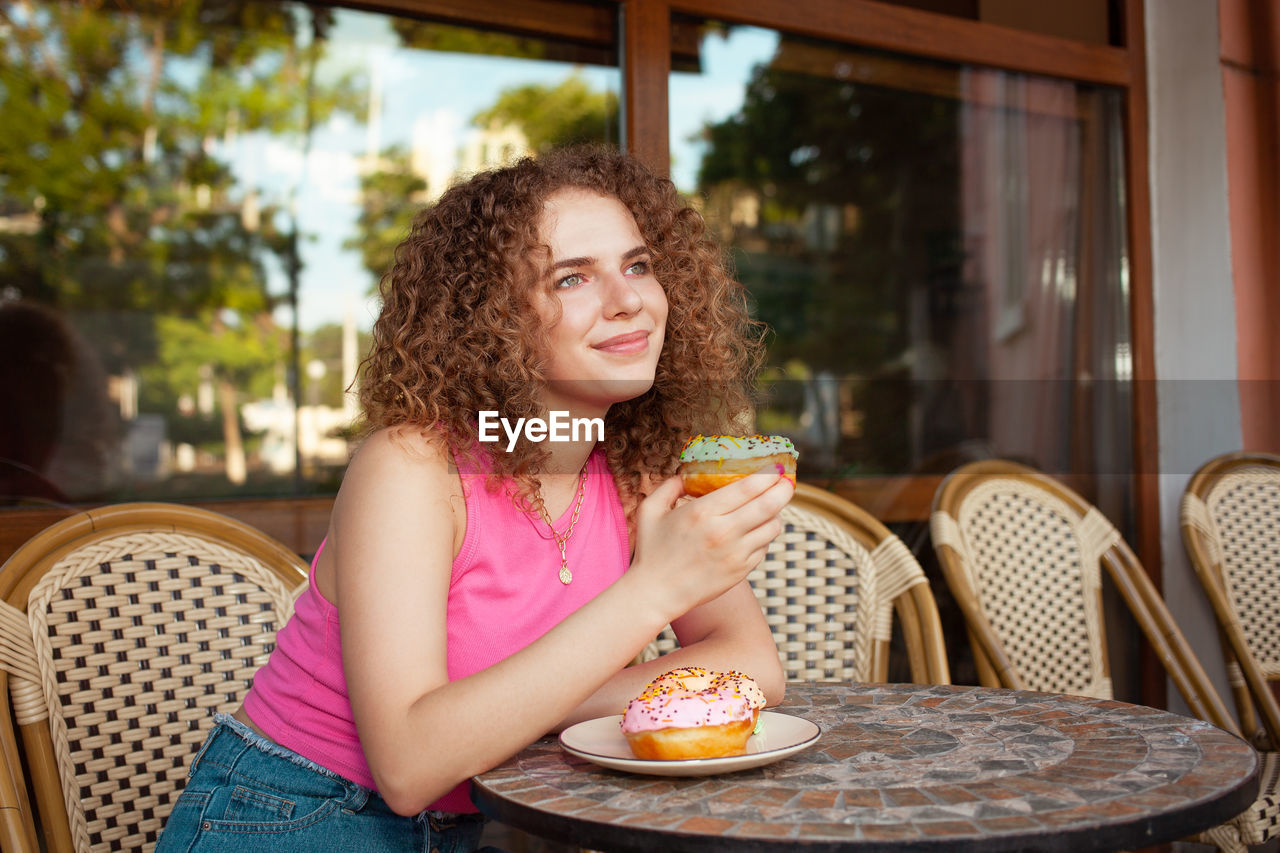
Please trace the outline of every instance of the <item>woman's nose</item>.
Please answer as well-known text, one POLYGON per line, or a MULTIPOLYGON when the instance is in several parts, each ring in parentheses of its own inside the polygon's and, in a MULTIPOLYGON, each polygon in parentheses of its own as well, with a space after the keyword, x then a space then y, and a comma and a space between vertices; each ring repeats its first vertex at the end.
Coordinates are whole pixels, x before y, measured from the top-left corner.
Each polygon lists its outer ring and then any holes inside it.
POLYGON ((603 309, 606 316, 611 317, 632 315, 640 311, 643 306, 643 299, 631 281, 624 275, 620 273, 615 273, 606 276, 603 298, 603 309))

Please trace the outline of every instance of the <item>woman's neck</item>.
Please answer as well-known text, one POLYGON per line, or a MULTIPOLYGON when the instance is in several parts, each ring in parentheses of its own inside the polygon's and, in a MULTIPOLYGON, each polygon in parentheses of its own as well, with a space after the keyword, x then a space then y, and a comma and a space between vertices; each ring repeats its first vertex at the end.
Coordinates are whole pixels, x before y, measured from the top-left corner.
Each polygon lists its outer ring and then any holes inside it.
POLYGON ((595 441, 576 441, 556 442, 548 441, 543 445, 551 455, 539 474, 539 478, 556 477, 576 477, 584 467, 596 445, 595 441))
POLYGON ((577 499, 581 477, 595 444, 594 442, 562 442, 548 444, 551 457, 538 476, 544 508, 549 518, 558 518, 577 499))

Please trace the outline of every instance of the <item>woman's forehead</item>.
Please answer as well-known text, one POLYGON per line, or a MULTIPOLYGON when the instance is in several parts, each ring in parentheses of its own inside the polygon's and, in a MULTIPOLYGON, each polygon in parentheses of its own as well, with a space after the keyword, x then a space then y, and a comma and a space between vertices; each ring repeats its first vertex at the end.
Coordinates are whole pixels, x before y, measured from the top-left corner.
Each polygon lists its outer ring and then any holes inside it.
POLYGON ((544 202, 538 223, 538 231, 540 238, 547 242, 555 233, 558 225, 566 219, 590 219, 594 217, 615 215, 639 232, 639 226, 628 207, 617 197, 586 188, 574 187, 564 187, 550 194, 544 202))

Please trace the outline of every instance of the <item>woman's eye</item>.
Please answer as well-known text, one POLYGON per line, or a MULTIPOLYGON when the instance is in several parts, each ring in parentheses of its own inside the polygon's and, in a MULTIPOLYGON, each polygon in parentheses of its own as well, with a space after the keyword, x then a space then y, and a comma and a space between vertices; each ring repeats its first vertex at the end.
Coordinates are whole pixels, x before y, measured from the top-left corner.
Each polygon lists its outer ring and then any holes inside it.
POLYGON ((558 280, 555 284, 556 289, 572 288, 581 284, 584 279, 581 274, 575 273, 566 276, 558 280))
POLYGON ((637 261, 629 266, 626 272, 630 275, 644 275, 648 273, 649 269, 649 261, 637 261))

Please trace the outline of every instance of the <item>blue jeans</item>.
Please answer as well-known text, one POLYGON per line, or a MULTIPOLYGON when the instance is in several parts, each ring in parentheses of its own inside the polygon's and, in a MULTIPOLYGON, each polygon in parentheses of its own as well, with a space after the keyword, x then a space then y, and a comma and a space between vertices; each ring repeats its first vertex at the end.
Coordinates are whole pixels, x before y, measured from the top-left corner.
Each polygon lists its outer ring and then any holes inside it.
POLYGON ((192 762, 187 784, 174 806, 155 849, 157 853, 211 853, 251 851, 408 851, 462 853, 477 850, 483 826, 482 815, 428 812, 409 818, 394 813, 376 792, 344 778, 271 741, 226 714, 218 714, 213 729, 192 762))

